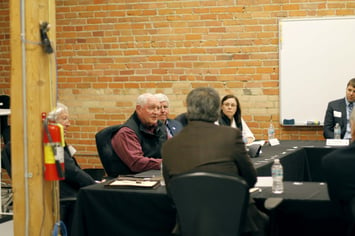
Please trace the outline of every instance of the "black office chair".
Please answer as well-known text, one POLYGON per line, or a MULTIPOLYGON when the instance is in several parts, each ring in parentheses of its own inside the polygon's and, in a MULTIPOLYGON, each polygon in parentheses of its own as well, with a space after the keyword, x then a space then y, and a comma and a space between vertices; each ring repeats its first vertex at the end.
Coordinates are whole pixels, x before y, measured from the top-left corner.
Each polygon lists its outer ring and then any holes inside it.
POLYGON ((243 179, 236 176, 232 176, 220 174, 204 172, 196 172, 183 174, 172 178, 169 184, 169 191, 177 210, 177 215, 180 232, 182 236, 214 236, 218 235, 239 236, 243 227, 249 200, 249 193, 247 184, 243 179))
POLYGON ((178 120, 183 126, 184 127, 188 124, 187 113, 188 112, 183 112, 185 113, 182 113, 175 117, 175 120, 178 120))
MULTIPOLYGON (((10 142, 10 127, 8 123, 8 115, 4 115, 6 116, 0 116, 0 123, 1 135, 3 138, 4 144, 10 142)), ((10 107, 10 96, 6 95, 0 95, 0 109, 9 109, 10 107)))
POLYGON ((111 140, 113 136, 121 127, 121 125, 113 125, 115 126, 110 126, 100 131, 95 135, 96 143, 97 148, 101 162, 108 176, 114 178, 119 175, 130 174, 132 173, 125 163, 118 157, 111 145, 111 140))
POLYGON ((84 168, 83 171, 90 175, 94 180, 100 181, 105 178, 105 174, 106 174, 104 169, 102 168, 84 168))
POLYGON ((60 218, 63 222, 66 228, 67 234, 68 235, 70 235, 74 215, 74 211, 77 198, 78 197, 62 197, 64 198, 60 198, 60 218))
POLYGON ((347 236, 355 236, 355 197, 353 197, 349 202, 347 206, 348 208, 349 218, 349 226, 347 230, 347 236))

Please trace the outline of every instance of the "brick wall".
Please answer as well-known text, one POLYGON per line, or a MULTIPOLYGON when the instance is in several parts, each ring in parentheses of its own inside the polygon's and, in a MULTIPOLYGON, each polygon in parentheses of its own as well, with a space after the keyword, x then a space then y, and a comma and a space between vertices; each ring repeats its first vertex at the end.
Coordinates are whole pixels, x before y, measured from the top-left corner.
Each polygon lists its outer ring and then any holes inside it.
MULTIPOLYGON (((0 94, 4 94, 9 95, 10 93, 10 45, 9 38, 10 34, 9 23, 9 2, 0 0, 0 94)), ((7 173, 3 168, 2 172, 1 181, 9 183, 10 179, 7 173)))
POLYGON ((5 94, 9 95, 10 93, 10 44, 9 39, 10 35, 9 22, 9 2, 7 1, 0 0, 0 94, 5 94))
MULTIPOLYGON (((94 139, 95 133, 106 126, 124 122, 133 111, 136 97, 143 92, 161 92, 167 94, 172 104, 171 117, 185 111, 184 102, 187 93, 193 88, 201 86, 210 86, 216 88, 222 96, 228 93, 232 93, 238 96, 242 104, 243 116, 257 139, 266 139, 270 116, 273 119, 277 137, 282 140, 294 139, 299 140, 309 139, 316 140, 322 139, 322 128, 302 127, 279 127, 278 19, 288 17, 304 17, 343 16, 355 14, 355 1, 330 0, 200 0, 163 1, 159 0, 143 1, 57 0, 56 15, 56 28, 57 32, 56 55, 58 66, 58 87, 59 99, 70 107, 72 125, 67 140, 77 148, 79 160, 83 167, 100 166, 94 139)), ((1 14, 1 27, 5 20, 1 14)), ((4 76, 0 74, 0 80, 4 81, 4 76)), ((6 63, 3 59, 2 52, 0 61, 6 63)))

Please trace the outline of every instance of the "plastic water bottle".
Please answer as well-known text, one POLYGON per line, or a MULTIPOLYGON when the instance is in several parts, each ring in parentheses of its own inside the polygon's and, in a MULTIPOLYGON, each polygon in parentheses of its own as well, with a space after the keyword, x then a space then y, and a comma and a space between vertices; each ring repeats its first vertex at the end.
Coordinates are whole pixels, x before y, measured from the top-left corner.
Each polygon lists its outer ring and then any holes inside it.
POLYGON ((275 159, 273 164, 272 167, 272 177, 273 183, 272 188, 272 192, 276 194, 279 194, 283 193, 283 168, 281 164, 279 159, 275 159))
POLYGON ((341 129, 339 123, 336 123, 336 124, 334 128, 334 139, 341 139, 341 129))
POLYGON ((270 139, 274 139, 275 137, 275 132, 274 127, 272 123, 270 123, 270 125, 268 129, 268 137, 269 141, 270 139))

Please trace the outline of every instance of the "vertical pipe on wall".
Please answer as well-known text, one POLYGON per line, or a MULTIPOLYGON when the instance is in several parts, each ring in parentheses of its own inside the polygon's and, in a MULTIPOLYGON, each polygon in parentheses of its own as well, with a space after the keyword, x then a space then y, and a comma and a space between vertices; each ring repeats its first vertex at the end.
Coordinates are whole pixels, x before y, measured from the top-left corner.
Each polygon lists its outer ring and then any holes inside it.
POLYGON ((25 0, 20 0, 20 18, 21 30, 21 55, 22 61, 21 59, 22 73, 22 89, 23 97, 22 95, 23 103, 23 120, 22 118, 24 130, 22 131, 24 132, 23 136, 24 158, 24 176, 25 196, 25 236, 28 236, 29 232, 29 202, 28 171, 28 156, 27 133, 27 112, 26 114, 27 107, 26 98, 27 100, 26 79, 26 50, 25 29, 26 31, 25 22, 25 0))

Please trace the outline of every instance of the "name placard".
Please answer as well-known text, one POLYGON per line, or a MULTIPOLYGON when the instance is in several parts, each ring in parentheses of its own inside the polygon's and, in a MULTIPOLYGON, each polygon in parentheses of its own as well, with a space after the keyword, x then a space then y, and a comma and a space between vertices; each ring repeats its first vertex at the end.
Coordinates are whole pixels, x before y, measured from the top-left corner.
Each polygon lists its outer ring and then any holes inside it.
POLYGON ((271 146, 275 146, 280 144, 279 140, 276 138, 272 138, 274 139, 269 139, 268 141, 271 146))
POLYGON ((329 146, 348 146, 350 142, 349 141, 348 139, 327 139, 326 141, 326 145, 329 146))

